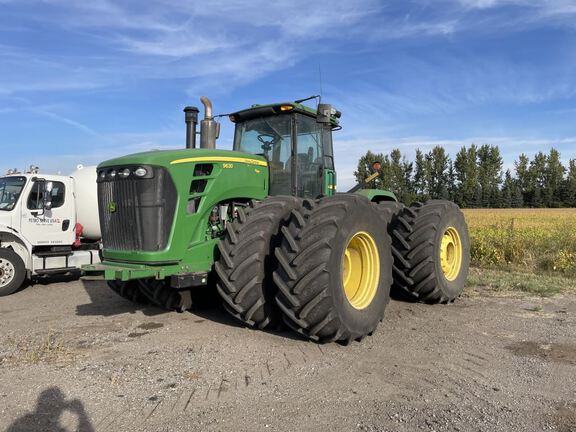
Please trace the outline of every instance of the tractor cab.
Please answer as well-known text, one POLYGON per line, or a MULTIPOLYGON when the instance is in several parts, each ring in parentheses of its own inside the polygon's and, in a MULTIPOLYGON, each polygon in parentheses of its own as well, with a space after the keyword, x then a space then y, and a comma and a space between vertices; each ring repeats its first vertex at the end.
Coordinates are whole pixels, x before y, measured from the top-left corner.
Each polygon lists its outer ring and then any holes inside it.
POLYGON ((308 198, 315 198, 323 195, 328 196, 334 194, 336 181, 334 168, 332 138, 332 130, 340 127, 338 120, 340 113, 327 104, 320 104, 316 110, 296 102, 268 105, 255 105, 248 109, 231 114, 229 119, 236 124, 233 150, 260 155, 267 159, 270 173, 269 195, 289 195, 308 198))

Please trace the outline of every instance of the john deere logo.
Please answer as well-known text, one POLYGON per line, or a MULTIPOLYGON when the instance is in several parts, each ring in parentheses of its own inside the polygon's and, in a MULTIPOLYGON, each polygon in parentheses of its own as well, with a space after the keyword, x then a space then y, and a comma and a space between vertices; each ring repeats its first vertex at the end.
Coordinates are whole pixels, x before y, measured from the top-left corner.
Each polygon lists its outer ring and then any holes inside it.
POLYGON ((114 202, 109 202, 107 206, 109 213, 115 213, 117 210, 117 204, 114 202))

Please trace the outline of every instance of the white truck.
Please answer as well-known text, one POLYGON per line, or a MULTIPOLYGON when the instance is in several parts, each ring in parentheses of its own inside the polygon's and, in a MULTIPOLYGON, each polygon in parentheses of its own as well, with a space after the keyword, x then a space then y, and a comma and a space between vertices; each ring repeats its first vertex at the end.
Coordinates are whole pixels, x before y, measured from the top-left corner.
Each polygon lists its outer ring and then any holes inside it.
POLYGON ((100 229, 98 215, 96 171, 95 167, 79 167, 69 176, 39 174, 34 171, 23 174, 12 172, 0 178, 0 296, 6 296, 18 290, 27 279, 51 275, 79 272, 81 265, 100 262, 100 229))

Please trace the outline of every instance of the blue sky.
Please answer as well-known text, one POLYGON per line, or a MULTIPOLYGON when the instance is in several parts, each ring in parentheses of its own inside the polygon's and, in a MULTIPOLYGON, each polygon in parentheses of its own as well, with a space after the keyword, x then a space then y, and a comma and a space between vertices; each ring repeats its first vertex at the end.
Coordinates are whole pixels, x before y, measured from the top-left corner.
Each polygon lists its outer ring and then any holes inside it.
MULTIPOLYGON (((198 97, 208 95, 220 114, 256 104, 297 99, 320 92, 320 68, 324 100, 341 109, 343 129, 335 135, 335 149, 341 190, 351 185, 356 160, 367 150, 386 152, 397 146, 411 158, 417 146, 425 150, 441 143, 453 154, 462 144, 499 144, 509 167, 520 152, 548 151, 554 145, 565 160, 576 157, 576 0, 417 0, 395 1, 355 0, 292 0, 288 2, 217 0, 207 2, 184 0, 113 1, 109 0, 0 0, 0 172, 37 163, 45 171, 71 172, 77 163, 93 164, 114 156, 150 149, 178 148, 184 146, 183 106, 199 104, 198 97)), ((229 149, 233 132, 230 122, 224 121, 219 146, 229 149)))

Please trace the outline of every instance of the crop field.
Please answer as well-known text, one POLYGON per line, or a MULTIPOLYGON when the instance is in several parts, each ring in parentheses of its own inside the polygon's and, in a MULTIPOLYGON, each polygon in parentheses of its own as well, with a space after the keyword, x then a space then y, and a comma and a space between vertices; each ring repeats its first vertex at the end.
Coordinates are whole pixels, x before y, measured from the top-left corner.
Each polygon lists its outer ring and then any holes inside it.
POLYGON ((576 278, 576 209, 463 209, 470 230, 472 266, 484 269, 502 269, 530 273, 562 276, 568 278, 576 278))

